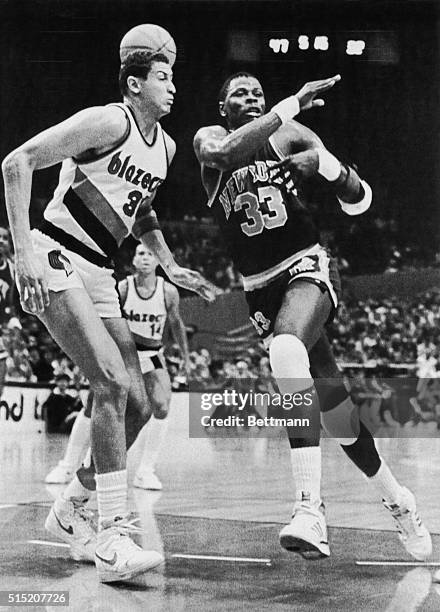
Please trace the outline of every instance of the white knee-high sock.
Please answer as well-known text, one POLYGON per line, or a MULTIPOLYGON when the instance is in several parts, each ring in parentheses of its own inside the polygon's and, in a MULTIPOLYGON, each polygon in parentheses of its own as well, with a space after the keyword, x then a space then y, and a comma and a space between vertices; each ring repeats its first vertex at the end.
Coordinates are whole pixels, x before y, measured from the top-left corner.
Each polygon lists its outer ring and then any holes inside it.
MULTIPOLYGON (((313 379, 310 373, 310 365, 306 348, 301 340, 296 336, 289 334, 281 334, 273 338, 270 348, 270 363, 280 391, 284 395, 290 395, 310 390, 313 386, 313 379)), ((321 451, 319 445, 319 428, 317 435, 317 444, 313 446, 303 446, 291 449, 290 455, 297 501, 306 501, 317 505, 320 501, 321 467, 321 451)), ((310 409, 319 411, 319 405, 315 403, 310 409)))

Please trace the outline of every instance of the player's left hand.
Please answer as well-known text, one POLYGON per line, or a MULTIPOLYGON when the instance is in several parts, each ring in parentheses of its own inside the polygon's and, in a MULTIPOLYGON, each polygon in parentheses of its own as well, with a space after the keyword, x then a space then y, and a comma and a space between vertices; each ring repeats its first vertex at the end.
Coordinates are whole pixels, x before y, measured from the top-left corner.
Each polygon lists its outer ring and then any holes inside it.
POLYGON ((300 152, 289 156, 280 162, 274 165, 269 167, 269 174, 272 181, 277 185, 281 185, 291 190, 298 181, 309 178, 318 174, 319 164, 319 159, 318 152, 314 149, 309 150, 300 152))

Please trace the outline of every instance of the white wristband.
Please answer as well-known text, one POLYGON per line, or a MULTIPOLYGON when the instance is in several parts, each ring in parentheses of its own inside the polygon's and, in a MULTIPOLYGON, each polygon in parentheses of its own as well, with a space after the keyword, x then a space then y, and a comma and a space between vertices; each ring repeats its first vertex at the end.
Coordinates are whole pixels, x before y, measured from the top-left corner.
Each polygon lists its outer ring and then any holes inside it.
POLYGON ((294 117, 299 114, 300 110, 300 105, 298 100, 296 96, 291 96, 276 104, 276 105, 272 107, 271 111, 276 113, 280 119, 283 125, 294 117))
POLYGON ((319 148, 318 151, 319 162, 318 173, 322 176, 327 180, 331 182, 335 181, 339 178, 341 171, 341 165, 338 159, 332 154, 327 150, 323 148, 319 148))
POLYGON ((347 215, 352 216, 363 214, 370 206, 372 202, 372 190, 368 183, 361 179, 360 182, 363 187, 364 191, 364 195, 363 199, 359 202, 355 203, 347 203, 342 200, 338 198, 342 209, 347 215))

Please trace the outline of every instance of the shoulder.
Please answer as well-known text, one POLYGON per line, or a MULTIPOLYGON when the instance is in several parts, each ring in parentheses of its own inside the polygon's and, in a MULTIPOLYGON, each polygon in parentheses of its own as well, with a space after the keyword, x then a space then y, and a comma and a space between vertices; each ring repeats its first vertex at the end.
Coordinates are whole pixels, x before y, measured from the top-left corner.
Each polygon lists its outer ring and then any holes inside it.
POLYGON ((167 311, 177 307, 179 303, 179 294, 177 288, 172 284, 164 279, 163 287, 165 302, 167 311))
POLYGON ((282 152, 286 155, 308 149, 320 147, 324 146, 318 135, 309 128, 294 120, 291 120, 279 128, 272 137, 274 142, 282 152))
POLYGON ((197 148, 204 140, 208 138, 221 139, 225 138, 228 134, 226 128, 220 125, 212 125, 210 126, 201 127, 196 133, 193 140, 194 147, 197 148))
POLYGON ((85 128, 91 126, 95 130, 107 131, 109 135, 113 135, 117 137, 124 133, 127 128, 128 117, 123 108, 115 105, 109 105, 107 106, 96 106, 87 108, 77 113, 71 117, 71 120, 82 123, 85 128))

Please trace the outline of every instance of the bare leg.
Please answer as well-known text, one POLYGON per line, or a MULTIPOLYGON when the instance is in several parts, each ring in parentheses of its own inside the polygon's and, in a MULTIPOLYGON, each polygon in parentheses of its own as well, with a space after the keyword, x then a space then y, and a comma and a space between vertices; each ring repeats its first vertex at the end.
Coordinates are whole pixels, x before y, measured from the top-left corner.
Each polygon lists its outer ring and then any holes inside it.
MULTIPOLYGON (((94 409, 92 413, 92 450, 98 473, 120 471, 126 467, 126 452, 124 436, 124 421, 127 396, 130 380, 118 347, 96 312, 87 293, 81 289, 71 289, 59 292, 51 292, 51 304, 40 317, 57 343, 80 367, 89 381, 94 394, 94 409)), ((110 326, 113 334, 117 335, 118 330, 122 333, 129 328, 123 319, 113 319, 114 325, 110 326)))

